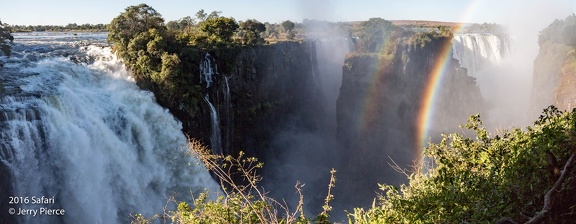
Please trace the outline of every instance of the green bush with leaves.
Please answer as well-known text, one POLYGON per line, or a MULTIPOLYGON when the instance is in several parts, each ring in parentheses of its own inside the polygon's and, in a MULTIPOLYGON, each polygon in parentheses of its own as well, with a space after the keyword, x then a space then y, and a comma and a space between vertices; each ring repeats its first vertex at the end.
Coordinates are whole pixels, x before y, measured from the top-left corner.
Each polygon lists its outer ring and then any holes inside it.
POLYGON ((550 106, 534 125, 525 130, 517 129, 501 132, 494 136, 482 127, 479 115, 472 116, 466 127, 474 132, 475 136, 470 138, 463 134, 453 134, 445 136, 439 144, 432 144, 423 152, 431 162, 409 175, 409 184, 397 188, 387 185, 379 185, 385 193, 378 197, 378 204, 367 210, 356 208, 349 216, 350 223, 493 223, 504 218, 522 222, 545 223, 567 223, 576 217, 575 191, 574 187, 576 176, 574 168, 574 161, 576 145, 576 110, 571 112, 561 112, 550 106))

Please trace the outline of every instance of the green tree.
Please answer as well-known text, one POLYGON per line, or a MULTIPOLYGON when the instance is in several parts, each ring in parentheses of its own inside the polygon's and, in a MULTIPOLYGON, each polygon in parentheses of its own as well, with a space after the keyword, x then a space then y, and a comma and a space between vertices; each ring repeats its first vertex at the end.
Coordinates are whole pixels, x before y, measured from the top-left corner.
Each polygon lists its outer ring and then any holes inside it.
POLYGON ((291 40, 294 39, 295 35, 293 31, 293 30, 295 27, 295 23, 289 20, 283 21, 281 25, 284 31, 287 35, 287 38, 291 40))
POLYGON ((12 36, 10 28, 5 24, 3 24, 0 20, 0 49, 1 51, 4 55, 9 56, 11 55, 11 44, 13 43, 14 37, 12 36))
POLYGON ((250 19, 241 23, 240 24, 240 29, 243 31, 241 36, 243 44, 254 44, 263 43, 264 41, 260 34, 261 33, 266 31, 266 26, 262 23, 254 19, 250 19))
POLYGON ((395 26, 389 21, 385 20, 381 18, 370 18, 369 20, 361 23, 359 27, 359 33, 357 34, 360 40, 360 48, 362 51, 373 52, 379 52, 381 49, 385 40, 391 35, 393 31, 400 28, 395 26))
POLYGON ((285 33, 286 32, 292 32, 292 31, 295 27, 295 23, 289 20, 283 21, 281 25, 285 33))
POLYGON ((217 43, 230 42, 232 37, 236 31, 240 27, 237 23, 234 18, 218 17, 219 18, 209 19, 203 22, 201 26, 201 31, 205 32, 208 36, 208 41, 217 43))
POLYGON ((266 26, 265 37, 274 38, 278 39, 279 32, 276 24, 271 24, 267 22, 266 21, 265 26, 266 26))
POLYGON ((164 20, 158 12, 151 7, 145 4, 141 4, 137 6, 131 6, 125 9, 125 12, 114 18, 108 27, 109 33, 107 39, 108 43, 114 44, 114 50, 122 54, 126 53, 126 50, 131 40, 141 33, 146 32, 151 29, 164 29, 164 20))

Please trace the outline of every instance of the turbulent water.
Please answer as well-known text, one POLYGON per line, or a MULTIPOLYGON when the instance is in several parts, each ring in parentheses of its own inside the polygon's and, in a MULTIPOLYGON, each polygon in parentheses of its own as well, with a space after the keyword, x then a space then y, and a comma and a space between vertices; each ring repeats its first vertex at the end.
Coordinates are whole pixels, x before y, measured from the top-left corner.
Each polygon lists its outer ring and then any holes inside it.
POLYGON ((112 55, 108 47, 103 47, 105 35, 71 35, 28 34, 16 36, 13 55, 0 71, 5 89, 0 102, 0 120, 1 132, 0 165, 6 170, 10 179, 9 196, 28 197, 54 197, 54 203, 42 205, 32 204, 3 205, 17 208, 38 210, 42 207, 65 210, 65 216, 16 216, 16 221, 23 223, 125 223, 130 221, 130 214, 140 213, 148 216, 161 213, 169 197, 178 193, 181 198, 190 199, 190 192, 195 193, 208 189, 213 192, 219 192, 219 187, 212 179, 207 171, 186 153, 186 139, 181 130, 181 124, 165 109, 156 104, 152 93, 140 90, 125 70, 123 64, 112 55))
POLYGON ((527 57, 525 51, 513 51, 514 40, 508 34, 476 33, 461 33, 455 35, 453 41, 453 57, 459 60, 461 66, 468 70, 468 75, 475 77, 487 107, 484 122, 489 129, 499 129, 511 126, 521 126, 528 125, 530 120, 527 115, 529 98, 531 85, 530 81, 532 74, 531 70, 533 58, 527 57))
POLYGON ((453 41, 453 57, 459 61, 462 67, 467 68, 469 75, 474 76, 480 71, 499 62, 511 52, 510 45, 511 40, 508 35, 501 35, 485 33, 463 33, 461 34, 455 34, 453 41))

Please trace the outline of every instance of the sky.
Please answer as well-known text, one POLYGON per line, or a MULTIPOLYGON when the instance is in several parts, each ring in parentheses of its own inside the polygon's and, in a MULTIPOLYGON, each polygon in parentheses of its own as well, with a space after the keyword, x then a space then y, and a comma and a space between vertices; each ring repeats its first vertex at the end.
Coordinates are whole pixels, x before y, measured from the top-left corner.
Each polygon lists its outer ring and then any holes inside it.
MULTIPOLYGON (((198 10, 203 9, 207 12, 216 11, 221 11, 223 16, 233 17, 237 20, 256 19, 262 22, 280 23, 285 20, 300 22, 304 19, 315 19, 331 21, 360 21, 375 17, 379 17, 389 20, 426 20, 456 22, 495 23, 508 23, 523 17, 532 17, 550 20, 548 17, 561 19, 574 12, 576 8, 576 0, 242 0, 112 0, 55 0, 51 1, 41 0, 8 0, 0 4, 0 20, 5 23, 16 25, 65 25, 70 23, 85 24, 109 23, 112 19, 124 11, 126 7, 143 3, 150 5, 160 13, 166 21, 175 20, 187 16, 194 16, 198 10)), ((553 21, 544 21, 548 24, 553 21)))

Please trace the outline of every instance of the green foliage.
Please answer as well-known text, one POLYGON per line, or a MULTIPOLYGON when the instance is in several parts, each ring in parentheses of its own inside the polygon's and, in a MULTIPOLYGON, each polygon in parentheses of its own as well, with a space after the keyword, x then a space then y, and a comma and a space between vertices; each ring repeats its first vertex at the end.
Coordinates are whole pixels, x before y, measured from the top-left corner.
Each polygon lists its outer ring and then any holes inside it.
POLYGON ((197 24, 197 19, 189 16, 187 16, 182 18, 177 21, 169 21, 166 25, 166 26, 168 30, 177 31, 185 31, 190 29, 197 24))
POLYGON ((115 50, 119 52, 122 58, 124 53, 127 53, 127 48, 130 41, 138 35, 147 32, 151 29, 163 29, 164 27, 163 23, 164 21, 160 14, 151 7, 145 4, 140 4, 140 5, 127 7, 124 12, 112 20, 108 27, 109 35, 108 33, 107 41, 114 44, 115 50))
POLYGON ((516 129, 505 131, 495 137, 482 127, 479 115, 472 116, 466 127, 476 133, 473 139, 460 134, 446 135, 439 144, 430 144, 423 154, 433 161, 433 165, 429 164, 422 170, 409 176, 409 184, 398 189, 388 185, 380 185, 385 194, 378 198, 379 204, 373 204, 372 208, 365 210, 359 208, 349 215, 350 222, 359 223, 493 223, 503 217, 510 217, 514 220, 526 220, 525 216, 534 217, 543 204, 544 196, 551 186, 547 169, 546 151, 549 151, 558 157, 562 164, 574 153, 576 124, 576 110, 569 113, 563 113, 550 106, 535 124, 526 130, 516 129))
POLYGON ((295 35, 294 31, 293 31, 295 27, 295 23, 289 20, 287 20, 283 22, 282 21, 281 25, 284 31, 287 35, 287 39, 292 40, 294 39, 296 35, 295 35))
POLYGON ((239 27, 234 18, 220 17, 216 18, 208 19, 203 22, 200 29, 208 35, 208 42, 218 43, 231 42, 233 36, 236 31, 239 27))
POLYGON ((288 20, 281 22, 282 29, 283 27, 284 32, 292 32, 292 31, 295 27, 295 23, 289 20, 288 20))
POLYGON ((0 52, 9 57, 11 54, 11 46, 13 42, 14 38, 11 34, 11 31, 9 27, 4 24, 0 21, 0 52))
POLYGON ((262 23, 254 19, 250 19, 246 21, 245 21, 240 24, 240 29, 243 31, 241 36, 239 37, 242 39, 242 43, 251 45, 264 43, 264 39, 261 37, 260 33, 267 31, 266 30, 266 26, 262 23))
POLYGON ((13 32, 46 32, 44 31, 53 32, 81 32, 79 31, 86 32, 103 32, 107 31, 107 24, 87 24, 89 23, 79 25, 75 23, 72 23, 65 26, 53 25, 34 25, 36 26, 28 25, 29 26, 23 25, 11 25, 10 27, 13 32))
POLYGON ((360 24, 356 32, 356 36, 358 36, 360 41, 359 46, 359 51, 372 52, 379 52, 382 48, 383 44, 387 42, 393 34, 395 32, 403 32, 402 28, 395 26, 389 21, 379 18, 371 18, 367 21, 365 21, 360 24))

